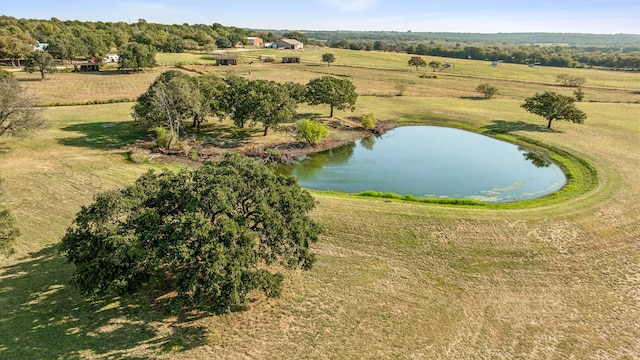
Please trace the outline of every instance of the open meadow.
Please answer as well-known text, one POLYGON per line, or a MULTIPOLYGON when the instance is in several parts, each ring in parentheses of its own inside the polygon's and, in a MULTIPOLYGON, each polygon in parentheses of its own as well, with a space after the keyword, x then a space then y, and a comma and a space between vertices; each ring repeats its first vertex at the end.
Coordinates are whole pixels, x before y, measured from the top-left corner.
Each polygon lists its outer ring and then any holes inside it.
MULTIPOLYGON (((116 358, 327 359, 367 358, 456 359, 478 358, 487 359, 635 359, 640 358, 640 80, 640 73, 550 68, 503 64, 495 68, 485 61, 453 60, 455 67, 437 73, 437 80, 418 77, 433 72, 429 67, 417 71, 406 64, 410 56, 403 54, 312 48, 298 53, 303 64, 258 63, 258 54, 279 55, 284 51, 269 50, 241 53, 241 64, 234 67, 213 66, 205 54, 158 54, 158 61, 166 66, 138 74, 99 74, 57 73, 40 82, 35 74, 15 73, 25 87, 44 104, 135 98, 162 72, 176 63, 193 72, 214 72, 222 76, 234 73, 248 78, 303 82, 327 74, 350 78, 360 95, 354 112, 336 111, 336 117, 345 120, 373 111, 379 121, 461 127, 487 133, 519 137, 563 151, 589 163, 597 173, 597 181, 560 200, 540 200, 528 206, 502 206, 479 208, 429 205, 314 192, 317 205, 311 216, 325 228, 313 250, 319 260, 310 271, 287 271, 282 298, 270 299, 255 295, 248 310, 220 316, 197 314, 181 317, 167 316, 150 301, 127 298, 85 299, 68 284, 73 270, 55 249, 77 211, 99 192, 129 184, 145 171, 166 165, 130 162, 126 145, 146 135, 133 126, 130 102, 99 105, 44 107, 43 112, 51 127, 24 138, 0 137, 0 174, 6 202, 22 232, 11 258, 0 257, 0 359, 116 358), (589 116, 583 125, 555 121, 550 132, 544 120, 519 108, 525 97, 548 90, 570 95, 575 88, 561 87, 554 81, 560 72, 585 77, 585 101, 577 104, 589 116), (480 100, 474 88, 485 81, 502 90, 497 99, 480 100), (328 66, 319 62, 322 52, 334 52, 337 62, 328 66), (406 84, 405 96, 396 96, 399 84, 406 84)), ((283 141, 278 133, 264 139, 258 130, 245 141, 259 143, 283 141)), ((298 112, 327 116, 328 106, 301 106, 298 112)))

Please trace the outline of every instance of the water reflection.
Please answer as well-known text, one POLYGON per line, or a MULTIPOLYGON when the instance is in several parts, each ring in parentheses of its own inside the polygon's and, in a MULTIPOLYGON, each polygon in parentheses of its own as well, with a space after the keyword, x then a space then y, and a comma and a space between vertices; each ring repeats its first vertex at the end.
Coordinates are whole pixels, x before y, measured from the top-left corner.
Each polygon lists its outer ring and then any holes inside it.
POLYGON ((296 167, 296 171, 295 175, 301 178, 304 178, 312 176, 319 171, 326 167, 346 164, 353 155, 357 143, 353 142, 343 146, 307 156, 306 156, 300 160, 296 167))
POLYGON ((422 197, 447 197, 476 199, 491 202, 513 201, 538 197, 551 193, 561 188, 566 180, 562 171, 545 156, 536 152, 520 148, 515 145, 477 134, 456 129, 425 126, 396 128, 379 138, 371 137, 330 150, 307 156, 294 165, 280 167, 279 172, 296 176, 303 187, 321 190, 333 190, 353 193, 370 190, 422 197))
POLYGON ((552 164, 551 160, 546 157, 545 155, 532 151, 519 147, 518 146, 518 150, 523 151, 523 156, 526 160, 531 162, 535 166, 538 168, 543 168, 548 167, 552 164))
POLYGON ((360 140, 360 144, 363 145, 361 146, 367 150, 372 151, 374 147, 376 140, 374 136, 370 136, 360 140))

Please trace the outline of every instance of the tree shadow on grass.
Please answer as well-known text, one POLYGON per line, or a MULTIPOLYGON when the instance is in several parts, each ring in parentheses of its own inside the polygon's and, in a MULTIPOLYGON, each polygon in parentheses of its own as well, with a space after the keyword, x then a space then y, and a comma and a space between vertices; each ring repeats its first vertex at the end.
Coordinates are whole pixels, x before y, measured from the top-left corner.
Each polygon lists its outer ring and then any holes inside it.
POLYGON ((0 346, 0 358, 4 359, 101 357, 112 358, 143 359, 165 352, 180 352, 206 344, 205 329, 188 323, 166 323, 159 312, 126 299, 101 299, 85 300, 68 283, 73 269, 57 251, 54 245, 20 259, 17 264, 0 269, 0 346))
POLYGON ((328 118, 328 116, 324 116, 323 117, 321 113, 313 112, 309 112, 305 113, 298 113, 294 114, 293 121, 294 122, 299 121, 297 120, 307 119, 318 120, 324 117, 328 118))
MULTIPOLYGON (((264 130, 258 126, 250 126, 248 125, 242 128, 231 125, 224 125, 213 123, 206 123, 201 125, 200 133, 196 135, 201 138, 209 138, 211 144, 221 148, 236 148, 248 144, 253 136, 258 134, 262 134, 264 130)), ((196 133, 192 133, 193 136, 196 133)))
POLYGON ((127 144, 132 143, 143 136, 147 132, 135 126, 134 121, 127 121, 125 122, 98 122, 74 124, 62 128, 61 130, 71 132, 79 133, 81 135, 73 137, 66 137, 58 139, 59 143, 67 146, 84 147, 95 149, 111 149, 120 147, 127 144))
POLYGON ((488 125, 484 127, 486 133, 493 134, 501 134, 514 132, 518 131, 537 132, 555 133, 559 133, 561 132, 554 129, 549 129, 545 126, 519 121, 497 120, 493 120, 491 125, 488 125))
POLYGON ((483 96, 461 96, 460 98, 462 99, 469 100, 490 100, 483 96))

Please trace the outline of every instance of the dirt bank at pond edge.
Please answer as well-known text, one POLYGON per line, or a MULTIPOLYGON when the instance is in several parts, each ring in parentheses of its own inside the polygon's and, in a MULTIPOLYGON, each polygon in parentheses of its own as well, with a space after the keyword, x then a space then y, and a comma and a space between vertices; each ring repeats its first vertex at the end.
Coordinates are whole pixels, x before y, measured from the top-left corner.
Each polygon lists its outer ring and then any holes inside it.
MULTIPOLYGON (((159 163, 177 163, 196 167, 203 162, 219 160, 225 152, 237 152, 252 157, 261 159, 265 162, 292 162, 302 156, 338 147, 369 136, 378 136, 389 130, 399 126, 394 122, 380 122, 374 131, 364 129, 358 119, 352 118, 344 119, 334 118, 322 121, 330 130, 330 136, 313 145, 302 142, 290 136, 287 141, 282 141, 282 137, 262 136, 251 137, 245 143, 229 144, 220 144, 213 138, 200 141, 183 142, 181 150, 167 150, 157 148, 152 137, 138 141, 127 149, 133 161, 136 156, 159 163)), ((293 134, 292 125, 280 132, 293 134)))

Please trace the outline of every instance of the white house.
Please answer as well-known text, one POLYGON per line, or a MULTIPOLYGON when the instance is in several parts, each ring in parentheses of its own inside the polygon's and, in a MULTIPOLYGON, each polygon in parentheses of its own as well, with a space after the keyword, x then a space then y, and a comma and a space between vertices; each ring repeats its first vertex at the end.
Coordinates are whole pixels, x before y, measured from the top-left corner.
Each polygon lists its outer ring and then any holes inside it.
POLYGON ((47 43, 43 43, 37 42, 37 44, 33 46, 34 51, 44 51, 49 44, 47 43))
POLYGON ((113 62, 119 62, 119 55, 117 54, 113 54, 115 55, 106 55, 106 56, 103 61, 106 63, 113 62))

